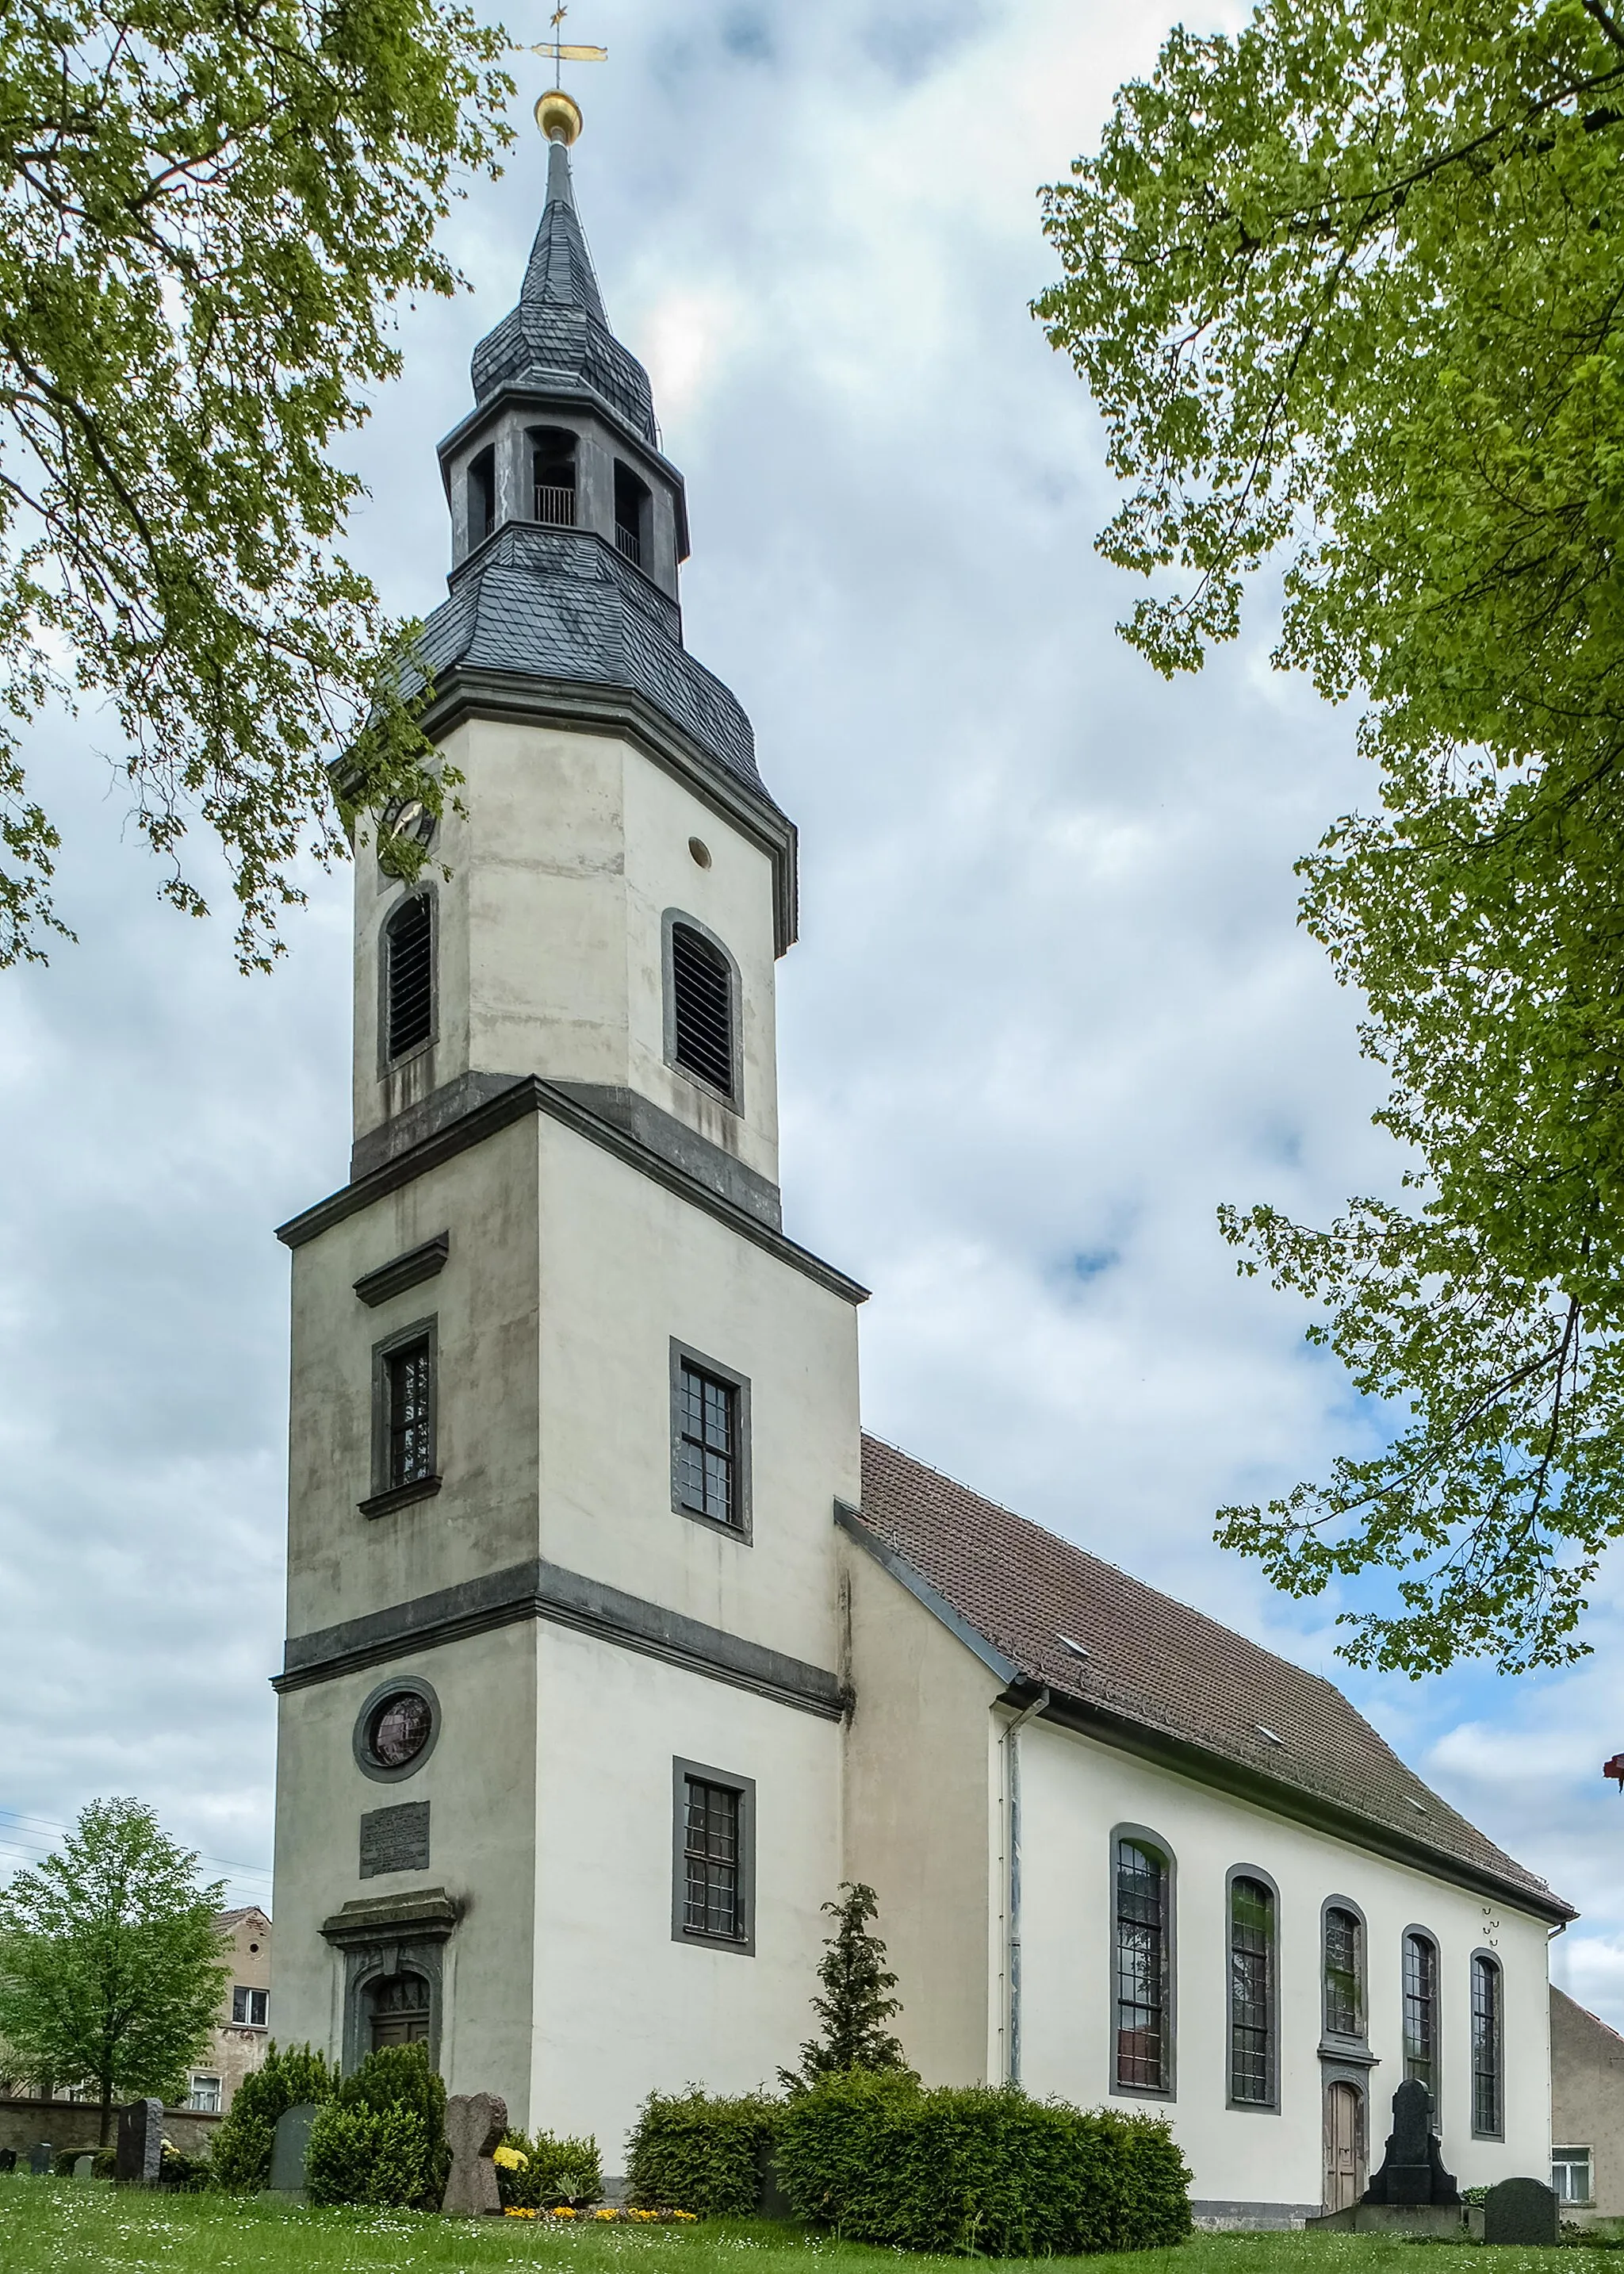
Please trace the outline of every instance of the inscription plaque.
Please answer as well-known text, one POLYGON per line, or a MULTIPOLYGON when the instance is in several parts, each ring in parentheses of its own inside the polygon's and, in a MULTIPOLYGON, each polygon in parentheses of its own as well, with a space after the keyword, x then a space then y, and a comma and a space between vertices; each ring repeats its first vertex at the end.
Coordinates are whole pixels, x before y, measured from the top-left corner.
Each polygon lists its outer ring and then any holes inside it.
POLYGON ((360 1819, 359 1875, 362 1879, 393 1872, 428 1869, 430 1861, 429 1804, 426 1801, 394 1805, 362 1813, 360 1819))

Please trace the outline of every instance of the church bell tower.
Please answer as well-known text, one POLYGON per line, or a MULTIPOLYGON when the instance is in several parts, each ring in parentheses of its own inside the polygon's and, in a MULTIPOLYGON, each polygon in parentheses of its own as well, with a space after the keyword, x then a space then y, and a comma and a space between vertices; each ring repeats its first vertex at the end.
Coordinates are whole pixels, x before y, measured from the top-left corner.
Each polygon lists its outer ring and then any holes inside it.
POLYGON ((287 1646, 279 1690, 274 2034, 354 2064, 376 2044, 421 2038, 452 2091, 499 2091, 516 2125, 594 2131, 611 2172, 642 2097, 701 2075, 717 2090, 754 2087, 804 2036, 827 1899, 841 1878, 842 1653, 834 1504, 860 1497, 854 1283, 786 1239, 779 1223, 774 967, 795 937, 795 830, 763 786, 741 706, 685 649, 678 575, 689 546, 683 477, 662 451, 647 373, 611 330, 575 202, 569 154, 580 113, 557 93, 537 107, 549 147, 545 205, 516 306, 474 350, 472 407, 439 451, 452 525, 449 591, 422 635, 426 731, 462 779, 413 880, 393 872, 391 843, 428 824, 397 813, 355 862, 354 1145, 348 1182, 280 1231, 294 1259, 287 1646))

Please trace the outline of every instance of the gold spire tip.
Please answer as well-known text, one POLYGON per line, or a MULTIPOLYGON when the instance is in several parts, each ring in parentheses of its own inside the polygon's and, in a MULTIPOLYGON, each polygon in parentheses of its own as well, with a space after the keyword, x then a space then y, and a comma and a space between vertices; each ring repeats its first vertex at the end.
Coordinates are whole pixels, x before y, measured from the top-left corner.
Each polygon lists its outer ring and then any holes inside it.
POLYGON ((574 144, 582 132, 583 123, 582 110, 570 95, 556 87, 543 94, 535 104, 534 114, 536 122, 544 139, 549 143, 560 142, 567 147, 574 144))

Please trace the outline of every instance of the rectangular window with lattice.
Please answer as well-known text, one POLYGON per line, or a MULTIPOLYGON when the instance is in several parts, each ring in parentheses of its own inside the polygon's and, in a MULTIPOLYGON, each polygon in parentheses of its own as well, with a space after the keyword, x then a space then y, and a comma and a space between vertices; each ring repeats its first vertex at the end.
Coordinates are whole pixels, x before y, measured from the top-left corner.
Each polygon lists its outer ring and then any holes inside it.
POLYGON ((678 1511, 748 1539, 749 1526, 748 1455, 749 1383, 745 1377, 673 1341, 671 1352, 673 1504, 678 1511))
POLYGON ((678 1939, 753 1952, 755 1788, 753 1781, 689 1761, 674 1762, 673 1937, 678 1939))

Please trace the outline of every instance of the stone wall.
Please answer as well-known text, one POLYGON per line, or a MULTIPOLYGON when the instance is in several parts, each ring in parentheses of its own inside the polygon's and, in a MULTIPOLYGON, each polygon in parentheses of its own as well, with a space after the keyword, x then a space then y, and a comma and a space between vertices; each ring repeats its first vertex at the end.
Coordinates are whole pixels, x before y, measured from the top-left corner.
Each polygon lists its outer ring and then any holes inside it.
MULTIPOLYGON (((56 2150, 94 2150, 99 2143, 100 2110, 94 2104, 77 2101, 0 2097, 0 2149, 14 2149, 22 2159, 40 2142, 48 2142, 56 2150)), ((207 2153, 220 2117, 180 2108, 165 2110, 164 2135, 181 2151, 192 2156, 207 2153)))

